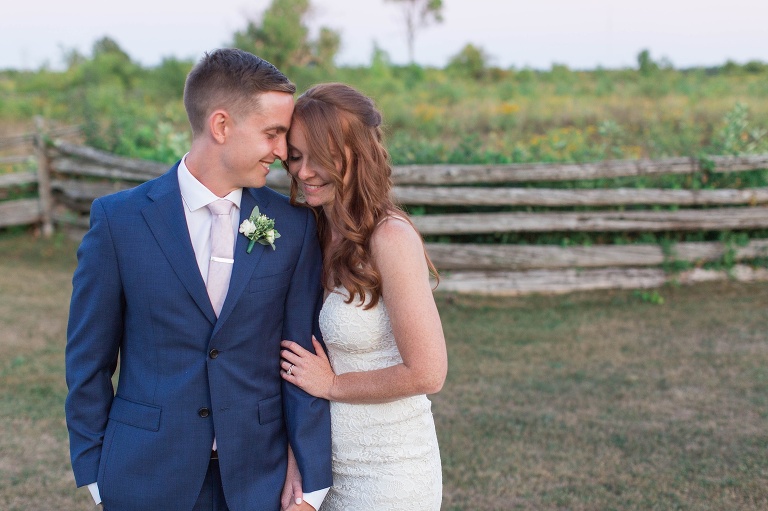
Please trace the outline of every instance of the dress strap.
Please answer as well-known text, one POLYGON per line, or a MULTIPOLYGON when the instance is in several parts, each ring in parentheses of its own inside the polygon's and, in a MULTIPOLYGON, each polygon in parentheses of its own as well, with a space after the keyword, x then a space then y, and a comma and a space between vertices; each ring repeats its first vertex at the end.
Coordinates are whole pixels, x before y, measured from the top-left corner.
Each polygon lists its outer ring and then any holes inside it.
POLYGON ((383 218, 378 222, 377 227, 384 223, 385 222, 391 219, 394 219, 399 220, 406 223, 410 225, 410 223, 408 220, 401 216, 396 214, 392 214, 388 215, 383 218))

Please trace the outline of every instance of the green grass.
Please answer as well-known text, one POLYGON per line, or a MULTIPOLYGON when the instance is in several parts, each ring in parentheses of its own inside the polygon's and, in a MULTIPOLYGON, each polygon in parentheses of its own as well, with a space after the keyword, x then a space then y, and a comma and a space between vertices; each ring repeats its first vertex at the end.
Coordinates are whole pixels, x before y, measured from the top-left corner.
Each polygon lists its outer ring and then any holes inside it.
MULTIPOLYGON (((665 305, 650 304, 631 291, 584 293, 552 297, 536 296, 505 299, 442 295, 438 299, 449 348, 450 372, 443 391, 432 397, 444 469, 444 511, 507 510, 765 510, 768 502, 768 284, 719 283, 659 290, 665 305)), ((75 245, 61 236, 53 241, 36 240, 21 232, 0 235, 0 500, 2 510, 79 510, 93 507, 86 489, 75 489, 69 463, 63 404, 65 393, 63 351, 75 245)))
POLYGON ((65 334, 71 275, 75 262, 73 244, 60 236, 48 241, 33 240, 25 231, 0 236, 0 372, 0 510, 80 510, 93 508, 87 494, 75 490, 73 477, 69 465, 67 436, 63 413, 63 404, 66 393, 63 370, 65 334))
POLYGON ((768 346, 767 335, 768 285, 719 284, 661 290, 666 305, 647 304, 630 292, 602 292, 553 297, 529 297, 505 300, 461 297, 441 298, 441 311, 449 345, 450 375, 444 391, 433 399, 444 464, 445 510, 537 509, 570 510, 679 509, 683 510, 764 509, 768 506, 768 346))

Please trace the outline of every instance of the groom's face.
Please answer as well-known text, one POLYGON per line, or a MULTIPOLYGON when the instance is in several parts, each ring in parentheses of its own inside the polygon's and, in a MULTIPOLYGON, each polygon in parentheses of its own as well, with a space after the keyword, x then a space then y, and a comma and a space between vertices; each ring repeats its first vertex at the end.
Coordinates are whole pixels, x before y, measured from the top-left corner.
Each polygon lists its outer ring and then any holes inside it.
POLYGON ((294 106, 293 97, 290 93, 271 91, 259 95, 259 108, 247 115, 241 115, 234 118, 227 135, 224 159, 229 183, 233 188, 246 187, 261 187, 265 185, 270 165, 277 159, 285 160, 287 156, 287 148, 286 135, 290 124, 294 106))

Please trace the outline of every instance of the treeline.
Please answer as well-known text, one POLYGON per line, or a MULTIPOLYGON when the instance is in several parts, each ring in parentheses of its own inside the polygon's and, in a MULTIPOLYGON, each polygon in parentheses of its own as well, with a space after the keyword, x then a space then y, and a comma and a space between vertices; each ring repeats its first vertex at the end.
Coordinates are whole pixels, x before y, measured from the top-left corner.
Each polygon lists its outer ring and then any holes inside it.
MULTIPOLYGON (((312 39, 306 21, 310 0, 274 0, 259 20, 246 20, 244 28, 232 34, 231 44, 260 54, 285 71, 302 91, 316 82, 344 81, 373 96, 384 113, 390 152, 395 163, 441 163, 576 162, 632 158, 768 152, 768 64, 760 62, 734 63, 708 68, 675 69, 666 59, 655 60, 647 51, 639 52, 634 68, 577 70, 556 64, 545 70, 494 67, 486 50, 469 43, 442 68, 393 64, 384 48, 374 48, 368 66, 339 66, 334 63, 341 35, 325 27, 312 39)), ((181 98, 185 78, 194 61, 168 57, 156 66, 141 66, 110 37, 97 40, 88 56, 73 50, 64 53, 64 70, 0 71, 0 123, 30 126, 32 117, 38 114, 55 123, 82 125, 88 145, 122 155, 172 163, 189 147, 189 132, 181 98)), ((431 0, 389 0, 405 9, 419 3, 432 8, 430 19, 413 19, 414 28, 439 21, 442 3, 431 0)))

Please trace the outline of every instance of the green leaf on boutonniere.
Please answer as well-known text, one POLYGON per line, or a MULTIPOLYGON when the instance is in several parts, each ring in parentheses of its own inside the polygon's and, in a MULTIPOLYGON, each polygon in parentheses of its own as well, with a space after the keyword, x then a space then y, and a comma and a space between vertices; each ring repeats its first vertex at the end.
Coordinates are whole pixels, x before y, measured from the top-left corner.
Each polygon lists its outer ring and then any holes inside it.
POLYGON ((274 241, 281 236, 278 231, 274 228, 275 221, 260 213, 258 206, 254 206, 249 218, 242 222, 239 228, 239 232, 246 236, 250 241, 247 249, 247 253, 251 253, 255 243, 271 246, 274 251, 275 249, 274 241))

